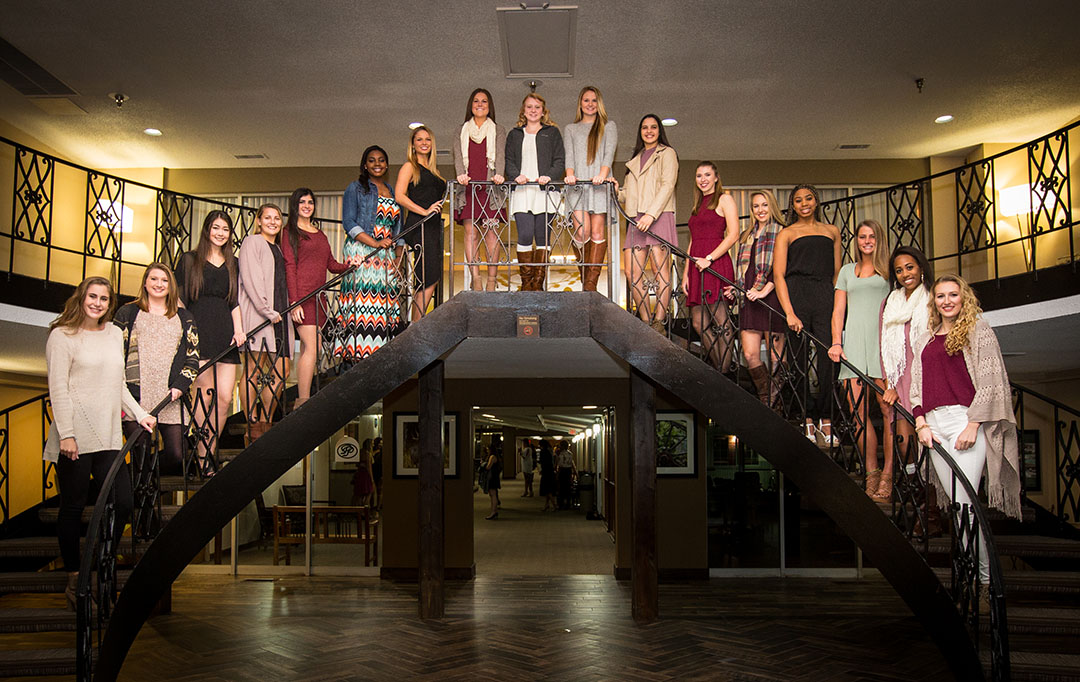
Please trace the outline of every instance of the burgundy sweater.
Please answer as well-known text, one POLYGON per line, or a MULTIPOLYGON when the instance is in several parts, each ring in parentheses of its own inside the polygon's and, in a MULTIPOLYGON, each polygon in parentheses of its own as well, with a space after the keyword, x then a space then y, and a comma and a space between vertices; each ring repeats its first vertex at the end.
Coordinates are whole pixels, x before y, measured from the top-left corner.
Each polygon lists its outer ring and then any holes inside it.
POLYGON ((295 256, 287 236, 283 234, 281 245, 285 262, 287 283, 290 303, 294 302, 325 284, 327 270, 337 274, 348 270, 348 265, 339 262, 333 257, 327 237, 320 231, 312 233, 301 232, 298 252, 295 256))
POLYGON ((963 352, 950 356, 945 349, 945 335, 934 335, 924 348, 922 355, 923 373, 922 400, 923 404, 914 406, 912 412, 915 417, 923 416, 937 407, 956 405, 970 406, 975 396, 975 389, 967 368, 963 352))

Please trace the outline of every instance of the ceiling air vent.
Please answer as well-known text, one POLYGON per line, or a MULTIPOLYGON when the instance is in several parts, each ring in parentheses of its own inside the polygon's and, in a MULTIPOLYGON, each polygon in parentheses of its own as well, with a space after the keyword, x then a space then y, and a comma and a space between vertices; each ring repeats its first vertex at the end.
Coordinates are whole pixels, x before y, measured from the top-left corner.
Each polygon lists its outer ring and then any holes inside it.
POLYGON ((840 144, 835 147, 835 150, 864 150, 869 148, 871 146, 868 144, 840 144))
POLYGON ((550 6, 524 9, 526 5, 534 6, 538 3, 527 3, 519 7, 496 8, 504 72, 509 78, 568 77, 573 76, 576 33, 577 6, 550 6))
POLYGON ((40 65, 6 41, 0 38, 0 79, 25 96, 52 96, 63 97, 78 94, 59 80, 40 65))
POLYGON ((238 160, 244 160, 265 159, 269 158, 265 154, 259 153, 252 154, 237 154, 233 157, 238 160))

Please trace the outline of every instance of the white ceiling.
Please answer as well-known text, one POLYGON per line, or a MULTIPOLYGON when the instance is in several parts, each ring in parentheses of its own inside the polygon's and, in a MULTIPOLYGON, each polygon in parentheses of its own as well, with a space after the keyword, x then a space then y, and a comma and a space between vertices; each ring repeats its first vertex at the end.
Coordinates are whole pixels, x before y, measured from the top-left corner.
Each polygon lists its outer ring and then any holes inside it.
MULTIPOLYGON (((637 122, 646 111, 679 118, 670 140, 684 158, 777 159, 924 157, 987 142, 1023 142, 1080 116, 1080 62, 1075 55, 1080 3, 1053 1, 836 0, 826 3, 797 0, 580 1, 579 5, 574 78, 547 78, 541 86, 558 124, 570 123, 577 91, 587 83, 602 88, 610 115, 622 128, 619 158, 627 157, 637 122), (867 151, 834 151, 842 143, 871 144, 867 151), (946 112, 957 117, 952 124, 935 125, 932 119, 946 112), (914 87, 917 76, 926 79, 922 95, 914 87)), ((517 4, 503 0, 460 0, 454 3, 249 0, 66 2, 62 0, 5 0, 0 5, 0 34, 80 94, 73 99, 87 114, 49 115, 5 84, 0 84, 0 118, 75 160, 96 167, 353 166, 366 144, 381 143, 398 162, 407 142, 407 123, 418 120, 432 125, 443 149, 463 117, 467 94, 478 85, 492 89, 501 123, 511 124, 526 86, 503 75, 495 6, 517 4), (120 91, 130 99, 118 110, 106 94, 120 91), (234 154, 265 153, 268 160, 236 161, 234 154), (147 127, 159 127, 165 135, 153 139, 140 132, 147 127)))

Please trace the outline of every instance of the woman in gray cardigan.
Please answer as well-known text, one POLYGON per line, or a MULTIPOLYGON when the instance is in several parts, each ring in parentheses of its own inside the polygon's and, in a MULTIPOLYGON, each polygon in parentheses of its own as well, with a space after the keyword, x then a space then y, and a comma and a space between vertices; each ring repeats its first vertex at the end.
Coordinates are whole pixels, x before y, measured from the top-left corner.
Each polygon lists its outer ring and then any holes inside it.
POLYGON ((512 192, 510 203, 517 229, 517 258, 520 265, 522 291, 539 291, 545 289, 544 283, 549 245, 550 222, 557 213, 560 200, 559 194, 540 187, 563 176, 565 168, 562 136, 550 118, 543 96, 533 93, 526 96, 519 111, 518 124, 507 136, 506 149, 506 170, 509 178, 518 185, 512 192), (533 181, 540 185, 522 186, 533 181))
POLYGON ((291 322, 283 313, 288 306, 288 295, 284 258, 280 245, 282 218, 280 209, 274 204, 265 204, 258 209, 254 234, 244 239, 239 252, 239 303, 248 338, 244 387, 242 394, 248 426, 249 441, 256 439, 268 430, 277 406, 281 404, 282 393, 289 370, 288 363, 294 343, 291 322), (268 320, 272 322, 253 335, 251 331, 268 320))
POLYGON ((500 186, 504 180, 504 152, 506 141, 505 127, 496 124, 493 98, 486 89, 478 88, 469 96, 465 118, 456 138, 450 142, 454 160, 457 186, 454 193, 455 219, 464 225, 464 243, 469 272, 472 289, 495 291, 498 265, 488 265, 486 278, 483 288, 479 279, 478 254, 481 231, 486 247, 486 263, 497 263, 501 258, 500 227, 506 220, 503 208, 505 193, 499 188, 484 186, 469 186, 470 182, 493 182, 500 186))

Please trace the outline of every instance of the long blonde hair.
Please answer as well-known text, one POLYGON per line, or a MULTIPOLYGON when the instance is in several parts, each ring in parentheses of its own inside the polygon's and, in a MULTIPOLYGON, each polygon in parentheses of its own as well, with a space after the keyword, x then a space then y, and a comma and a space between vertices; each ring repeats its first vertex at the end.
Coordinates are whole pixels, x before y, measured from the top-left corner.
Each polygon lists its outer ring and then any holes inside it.
POLYGON ((587 163, 593 163, 600 145, 608 118, 600 90, 594 86, 586 85, 579 93, 576 115, 574 122, 582 122, 584 114, 581 105, 581 101, 586 92, 592 91, 597 97, 597 112, 587 139, 587 163))
MULTIPOLYGON (((261 234, 262 230, 261 224, 259 223, 265 211, 270 210, 275 210, 279 215, 280 219, 282 216, 282 211, 275 203, 263 203, 257 210, 255 225, 253 232, 253 234, 261 234)), ((274 238, 274 243, 280 245, 281 237, 283 230, 283 225, 274 238)))
MULTIPOLYGON (((717 180, 709 205, 705 208, 708 210, 715 210, 719 204, 720 199, 724 193, 723 186, 716 165, 710 161, 702 161, 696 166, 695 171, 703 167, 707 167, 712 169, 717 180)), ((702 208, 701 204, 704 197, 702 190, 694 183, 694 206, 691 215, 696 216, 702 208)))
POLYGON ((411 184, 418 184, 420 179, 420 166, 426 168, 434 175, 441 180, 443 179, 438 171, 436 161, 437 152, 435 136, 433 132, 426 126, 422 125, 413 130, 411 135, 406 154, 408 162, 412 164, 412 175, 411 184), (421 162, 416 154, 414 145, 415 137, 422 131, 426 131, 431 138, 432 143, 427 162, 421 162))
POLYGON ((117 305, 114 289, 110 280, 99 276, 91 276, 84 279, 76 288, 73 294, 68 298, 60 315, 49 324, 50 331, 59 328, 63 328, 67 334, 73 334, 79 330, 86 318, 84 304, 89 288, 95 285, 105 286, 108 290, 109 300, 108 308, 101 319, 102 324, 110 321, 117 305))
POLYGON ((156 269, 164 272, 168 278, 168 291, 166 295, 166 317, 171 319, 177 314, 179 297, 175 276, 171 268, 166 264, 159 262, 154 262, 146 267, 142 279, 136 303, 140 310, 149 313, 149 295, 146 289, 146 283, 150 272, 156 269))
POLYGON ((951 282, 957 284, 961 294, 961 307, 960 312, 953 326, 946 336, 945 348, 948 355, 954 355, 962 351, 964 347, 969 345, 971 333, 982 312, 977 296, 967 282, 957 275, 947 274, 937 278, 931 288, 931 299, 929 303, 929 323, 931 331, 936 330, 942 323, 942 317, 935 303, 936 295, 936 289, 940 283, 951 282))
POLYGON ((769 222, 784 227, 784 221, 782 213, 779 208, 776 198, 772 190, 766 189, 760 189, 752 192, 749 197, 751 210, 750 222, 750 226, 740 234, 740 243, 749 243, 753 240, 757 227, 757 219, 752 213, 753 200, 755 196, 761 196, 765 198, 768 204, 769 214, 769 222))
POLYGON ((872 262, 875 273, 882 277, 887 283, 889 280, 889 261, 888 252, 887 235, 882 225, 877 221, 873 219, 865 219, 859 223, 855 230, 856 248, 857 250, 857 244, 858 234, 862 227, 866 226, 871 228, 875 237, 875 247, 872 257, 872 262))
POLYGON ((546 126, 554 126, 555 124, 550 117, 550 113, 546 104, 546 100, 540 95, 536 93, 529 93, 522 101, 517 122, 517 127, 523 127, 527 124, 527 120, 525 116, 525 104, 529 99, 533 99, 539 102, 542 107, 542 114, 539 123, 546 126))

